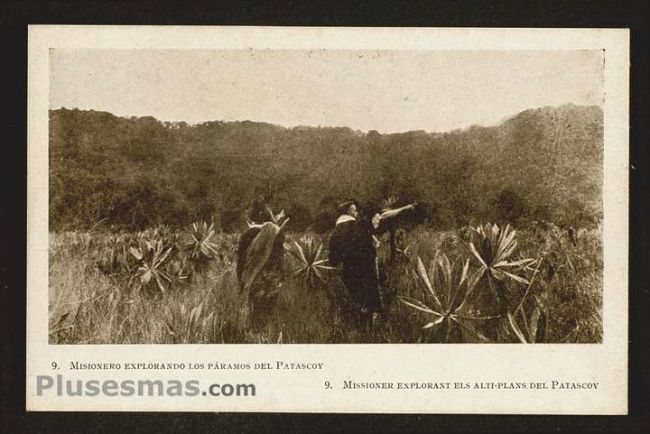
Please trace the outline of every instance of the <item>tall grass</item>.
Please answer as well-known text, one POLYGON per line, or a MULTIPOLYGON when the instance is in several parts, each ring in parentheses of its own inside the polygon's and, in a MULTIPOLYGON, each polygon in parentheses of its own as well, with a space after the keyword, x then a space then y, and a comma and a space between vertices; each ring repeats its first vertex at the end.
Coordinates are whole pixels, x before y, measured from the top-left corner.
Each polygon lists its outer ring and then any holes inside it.
MULTIPOLYGON (((147 235, 181 239, 183 235, 150 231, 146 234, 102 234, 50 233, 49 297, 50 343, 59 344, 288 343, 391 343, 444 342, 437 327, 421 328, 428 322, 427 315, 399 302, 400 297, 423 298, 422 287, 414 270, 418 257, 426 265, 442 254, 456 259, 465 254, 462 231, 437 232, 418 227, 407 235, 400 255, 389 269, 387 263, 387 242, 378 249, 382 268, 382 298, 385 310, 374 322, 370 329, 360 327, 348 309, 347 293, 334 270, 326 270, 322 279, 305 279, 301 273, 295 274, 288 260, 278 296, 269 315, 262 324, 253 327, 246 294, 240 294, 234 267, 236 237, 217 233, 212 241, 218 254, 194 269, 187 279, 175 279, 164 294, 143 290, 129 283, 129 270, 134 270, 133 258, 122 260, 131 261, 123 271, 107 270, 101 258, 106 257, 107 239, 123 237, 124 244, 147 235)), ((599 230, 580 231, 575 246, 561 229, 553 228, 518 231, 518 256, 540 259, 537 275, 527 294, 523 310, 532 313, 532 302, 545 314, 545 342, 600 342, 602 338, 602 247, 599 230)), ((507 331, 507 322, 501 321, 502 330, 493 337, 495 342, 517 342, 515 335, 507 331)), ((170 269, 186 266, 180 253, 181 247, 175 246, 179 253, 169 264, 170 269)), ((513 284, 513 297, 521 297, 525 288, 513 284)), ((301 234, 290 234, 289 238, 299 240, 301 234)), ((464 341, 461 335, 455 341, 464 341)))

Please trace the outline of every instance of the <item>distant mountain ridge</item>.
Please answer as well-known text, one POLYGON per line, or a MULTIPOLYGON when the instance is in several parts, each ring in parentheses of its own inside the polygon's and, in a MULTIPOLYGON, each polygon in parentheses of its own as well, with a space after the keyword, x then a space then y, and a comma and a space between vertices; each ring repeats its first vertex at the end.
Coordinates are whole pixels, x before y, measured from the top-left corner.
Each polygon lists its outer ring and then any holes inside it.
POLYGON ((195 218, 216 218, 225 229, 233 227, 255 197, 266 196, 272 204, 292 211, 296 227, 305 225, 339 198, 354 197, 372 204, 389 195, 422 203, 422 217, 434 226, 447 227, 488 220, 523 220, 544 219, 569 224, 586 224, 602 217, 603 112, 598 106, 567 105, 526 110, 492 127, 476 126, 439 134, 420 131, 386 134, 370 131, 366 133, 343 127, 285 127, 249 121, 233 122, 215 121, 192 125, 182 122, 161 122, 151 117, 123 118, 106 112, 59 109, 50 111, 50 221, 53 230, 86 227, 100 221, 127 227, 140 227, 157 223, 184 225, 195 218))

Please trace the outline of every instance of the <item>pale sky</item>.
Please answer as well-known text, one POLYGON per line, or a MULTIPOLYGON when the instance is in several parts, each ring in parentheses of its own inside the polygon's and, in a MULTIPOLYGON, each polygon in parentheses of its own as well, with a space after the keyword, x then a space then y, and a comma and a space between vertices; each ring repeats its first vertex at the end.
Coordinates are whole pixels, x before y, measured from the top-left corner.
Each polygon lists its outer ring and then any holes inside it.
POLYGON ((570 103, 581 105, 602 105, 603 55, 601 51, 384 51, 353 50, 159 50, 53 49, 50 53, 50 108, 74 108, 107 111, 119 116, 152 116, 160 120, 189 122, 251 120, 291 127, 300 125, 319 126, 345 126, 363 131, 374 130, 384 133, 418 130, 441 132, 476 125, 493 125, 525 109, 570 103))

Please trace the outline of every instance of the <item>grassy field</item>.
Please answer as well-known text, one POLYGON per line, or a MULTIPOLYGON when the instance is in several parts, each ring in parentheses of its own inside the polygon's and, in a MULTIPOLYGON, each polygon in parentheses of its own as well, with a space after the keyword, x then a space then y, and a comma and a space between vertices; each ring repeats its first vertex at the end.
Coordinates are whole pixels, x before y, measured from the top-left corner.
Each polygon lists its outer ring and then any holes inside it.
MULTIPOLYGON (((419 227, 405 233, 401 245, 404 251, 391 266, 388 262, 387 241, 379 247, 384 312, 373 320, 372 328, 359 327, 350 314, 346 291, 335 272, 313 263, 326 257, 327 240, 313 234, 287 234, 286 248, 308 252, 305 264, 286 253, 278 278, 267 280, 278 289, 266 318, 256 318, 250 312, 248 294, 240 293, 235 272, 237 235, 214 233, 199 225, 186 231, 173 231, 165 226, 138 233, 51 233, 49 277, 50 344, 297 343, 336 343, 541 342, 599 343, 602 339, 602 246, 599 228, 581 229, 573 234, 552 225, 536 225, 515 231, 490 225, 439 233, 419 227)), ((267 282, 263 271, 257 285, 267 282)))

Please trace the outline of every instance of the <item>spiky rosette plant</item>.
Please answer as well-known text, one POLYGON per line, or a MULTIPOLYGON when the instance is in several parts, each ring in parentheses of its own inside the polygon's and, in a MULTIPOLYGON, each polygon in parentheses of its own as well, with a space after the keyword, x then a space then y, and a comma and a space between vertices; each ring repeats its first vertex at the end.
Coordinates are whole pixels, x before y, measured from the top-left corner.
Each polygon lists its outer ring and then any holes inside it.
POLYGON ((548 310, 543 307, 540 302, 536 300, 528 315, 523 309, 507 314, 509 326, 512 331, 521 343, 531 343, 544 342, 548 325, 549 314, 548 310))
POLYGON ((306 235, 296 240, 291 241, 285 244, 285 248, 289 253, 291 259, 295 266, 294 274, 302 277, 307 284, 313 284, 319 281, 323 282, 325 278, 324 274, 330 270, 335 270, 335 267, 327 265, 328 260, 323 253, 323 243, 318 239, 312 236, 306 235))
POLYGON ((129 260, 130 258, 127 239, 123 236, 117 236, 111 235, 104 239, 102 248, 99 250, 96 264, 100 271, 107 274, 121 273, 129 271, 129 260))
POLYGON ((516 231, 508 225, 504 228, 500 228, 495 224, 488 224, 474 228, 472 227, 467 234, 467 244, 471 259, 478 267, 479 278, 484 277, 488 280, 489 286, 497 298, 500 310, 504 313, 507 309, 507 295, 506 281, 510 280, 522 285, 529 285, 529 281, 518 273, 527 268, 536 260, 527 258, 516 260, 510 260, 517 246, 517 242, 515 238, 516 231))
POLYGON ((199 304, 191 308, 182 303, 166 306, 163 314, 166 337, 171 343, 185 343, 208 342, 213 341, 216 337, 215 324, 216 326, 216 318, 214 310, 208 313, 208 309, 204 309, 203 305, 199 304))
POLYGON ((215 233, 214 227, 214 223, 209 224, 205 221, 199 222, 197 221, 192 224, 189 239, 186 245, 190 260, 196 269, 204 269, 211 260, 218 256, 218 246, 211 241, 215 233))
POLYGON ((131 254, 138 262, 138 266, 130 280, 131 285, 135 282, 139 290, 147 291, 156 288, 164 295, 167 291, 164 282, 171 283, 171 278, 162 269, 172 250, 171 247, 164 247, 162 240, 154 241, 140 240, 138 247, 131 247, 129 250, 131 254))
POLYGON ((480 270, 470 273, 469 260, 465 260, 461 266, 457 266, 462 260, 450 261, 446 254, 441 254, 433 262, 428 271, 420 258, 417 259, 417 267, 414 274, 424 296, 423 301, 411 297, 399 296, 402 303, 429 316, 429 321, 422 325, 424 329, 435 328, 445 336, 442 340, 448 342, 457 339, 468 341, 487 342, 488 338, 480 331, 481 322, 496 318, 498 316, 485 316, 473 306, 473 300, 481 274, 480 270))
MULTIPOLYGON (((519 342, 524 343, 531 343, 546 342, 548 335, 550 313, 548 307, 536 296, 531 294, 530 290, 535 279, 538 275, 542 259, 536 261, 536 265, 528 286, 524 294, 516 307, 512 311, 507 313, 508 325, 510 330, 519 342)), ((576 328, 574 328, 559 342, 566 342, 572 335, 576 328)))

